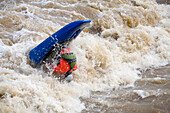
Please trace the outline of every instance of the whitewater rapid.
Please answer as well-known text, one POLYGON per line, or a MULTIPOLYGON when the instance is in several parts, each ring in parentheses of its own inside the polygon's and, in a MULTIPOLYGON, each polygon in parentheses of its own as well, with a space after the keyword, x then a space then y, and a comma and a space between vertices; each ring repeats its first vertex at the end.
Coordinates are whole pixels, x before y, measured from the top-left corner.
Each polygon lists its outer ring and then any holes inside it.
MULTIPOLYGON (((13 112, 20 113, 58 112, 61 113, 77 113, 86 108, 85 104, 79 99, 82 97, 89 97, 92 91, 101 91, 117 89, 121 87, 133 87, 136 80, 141 79, 141 73, 147 69, 167 65, 170 61, 170 22, 169 5, 159 5, 153 0, 72 0, 24 0, 20 1, 16 0, 4 0, 0 2, 0 112, 5 113, 9 113, 13 112), (74 79, 71 83, 60 83, 56 77, 44 72, 40 69, 33 68, 29 65, 27 57, 28 51, 37 45, 60 28, 69 23, 78 20, 87 20, 89 18, 92 22, 75 40, 73 40, 69 46, 74 53, 76 53, 78 69, 73 73, 74 79)), ((144 93, 140 90, 133 91, 140 96, 144 93)), ((144 95, 143 98, 148 95, 144 95)))

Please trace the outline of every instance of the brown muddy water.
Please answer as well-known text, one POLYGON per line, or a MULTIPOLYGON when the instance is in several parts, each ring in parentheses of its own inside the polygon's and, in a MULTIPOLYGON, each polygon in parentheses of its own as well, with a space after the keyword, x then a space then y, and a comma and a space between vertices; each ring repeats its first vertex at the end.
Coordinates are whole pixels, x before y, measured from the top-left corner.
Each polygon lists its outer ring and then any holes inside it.
POLYGON ((168 0, 156 0, 157 3, 162 4, 170 4, 170 1, 168 0))
POLYGON ((153 0, 0 0, 0 113, 87 113, 85 112, 94 113, 170 113, 170 58, 170 10, 169 1, 165 4, 158 4, 153 0), (60 28, 69 23, 78 20, 87 20, 88 18, 92 21, 88 27, 73 41, 68 45, 76 55, 78 68, 73 74, 74 80, 69 83, 60 83, 56 77, 50 73, 46 73, 42 70, 31 67, 28 62, 27 55, 29 50, 37 45, 60 28))
POLYGON ((86 109, 81 112, 84 113, 90 112, 98 113, 96 112, 108 113, 112 113, 110 112, 117 113, 169 113, 170 111, 170 65, 166 65, 158 68, 153 69, 149 69, 142 73, 141 78, 136 81, 133 87, 121 88, 105 91, 92 92, 90 97, 88 98, 82 98, 82 101, 85 102, 86 109))

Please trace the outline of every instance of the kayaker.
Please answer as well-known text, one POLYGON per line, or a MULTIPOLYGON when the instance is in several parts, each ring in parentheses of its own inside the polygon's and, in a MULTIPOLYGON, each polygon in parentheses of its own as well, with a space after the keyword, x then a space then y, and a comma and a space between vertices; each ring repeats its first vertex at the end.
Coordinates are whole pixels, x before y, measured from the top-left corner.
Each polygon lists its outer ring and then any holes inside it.
POLYGON ((75 21, 68 24, 53 34, 47 38, 42 42, 38 45, 29 51, 28 56, 28 60, 30 65, 35 68, 39 68, 43 67, 43 70, 47 71, 51 73, 52 72, 62 80, 65 80, 69 82, 73 79, 72 72, 76 70, 77 68, 76 61, 76 57, 71 51, 68 47, 68 44, 80 34, 80 33, 86 26, 88 24, 92 21, 90 20, 78 20, 80 21, 75 21))
MULTIPOLYGON (((53 54, 51 55, 43 61, 43 70, 50 72, 54 72, 52 73, 60 79, 60 81, 64 81, 64 80, 68 82, 69 82, 73 79, 72 72, 76 70, 77 69, 76 58, 75 54, 72 53, 74 52, 71 52, 70 48, 63 48, 56 52, 58 54, 53 54)), ((55 51, 54 49, 53 51, 55 51)))

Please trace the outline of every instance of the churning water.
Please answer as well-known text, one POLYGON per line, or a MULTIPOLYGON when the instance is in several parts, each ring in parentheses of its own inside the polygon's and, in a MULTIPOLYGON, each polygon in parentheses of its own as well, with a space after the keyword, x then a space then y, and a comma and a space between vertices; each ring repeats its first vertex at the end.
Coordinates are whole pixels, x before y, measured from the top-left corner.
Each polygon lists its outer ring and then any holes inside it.
POLYGON ((166 113, 170 112, 170 65, 167 65, 170 61, 170 5, 158 5, 154 0, 1 0, 0 3, 0 113, 43 113, 52 112, 67 113, 92 112, 121 113, 153 113, 166 113), (71 83, 60 83, 55 76, 46 73, 39 69, 32 68, 27 61, 27 54, 29 50, 37 45, 60 28, 69 23, 78 20, 86 20, 88 19, 92 20, 91 24, 69 45, 72 51, 76 54, 77 58, 78 69, 73 73, 74 79, 71 83))

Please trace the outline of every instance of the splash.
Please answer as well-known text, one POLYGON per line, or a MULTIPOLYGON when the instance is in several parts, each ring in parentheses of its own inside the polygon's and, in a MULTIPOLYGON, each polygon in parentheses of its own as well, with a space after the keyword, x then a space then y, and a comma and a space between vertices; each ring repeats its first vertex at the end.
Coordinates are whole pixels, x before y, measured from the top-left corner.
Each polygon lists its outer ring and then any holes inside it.
MULTIPOLYGON (((48 1, 44 0, 24 1, 9 1, 5 0, 0 3, 0 71, 0 112, 25 112, 29 113, 34 112, 71 112, 69 113, 81 112, 86 106, 81 102, 79 98, 85 96, 85 97, 89 96, 90 91, 100 91, 118 88, 123 86, 132 85, 136 80, 140 78, 141 71, 151 67, 157 67, 169 63, 170 59, 170 32, 168 24, 169 20, 169 13, 168 15, 169 5, 159 5, 153 0, 90 0, 86 1, 68 0, 54 0, 48 1), (73 73, 74 79, 71 83, 60 83, 55 76, 46 73, 41 70, 33 68, 28 64, 27 57, 27 52, 61 27, 70 22, 85 19, 92 19, 92 24, 81 33, 78 38, 69 45, 73 52, 77 55, 78 69, 77 71, 73 73)), ((136 91, 135 93, 144 98, 151 94, 147 92, 136 91)))

